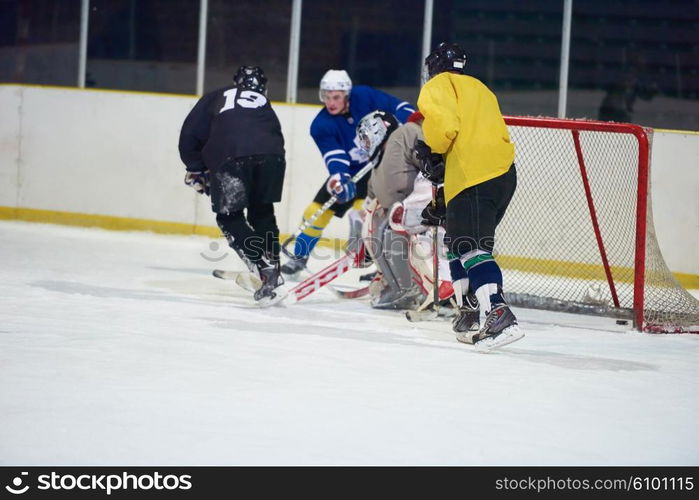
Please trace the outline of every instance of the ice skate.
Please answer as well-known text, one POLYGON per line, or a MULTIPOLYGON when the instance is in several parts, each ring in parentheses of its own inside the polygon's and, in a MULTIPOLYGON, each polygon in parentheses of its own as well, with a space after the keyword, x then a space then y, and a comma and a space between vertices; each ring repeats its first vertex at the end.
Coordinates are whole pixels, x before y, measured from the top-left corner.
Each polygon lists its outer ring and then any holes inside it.
POLYGON ((309 258, 308 256, 303 256, 301 257, 295 256, 289 259, 281 268, 281 272, 282 274, 291 278, 296 277, 305 269, 309 258))
POLYGON ((474 342, 474 336, 480 331, 480 311, 478 301, 474 295, 467 295, 463 297, 463 303, 459 308, 458 312, 452 323, 454 332, 456 332, 456 338, 459 342, 473 344, 474 342))
POLYGON ((255 301, 262 303, 274 299, 277 295, 275 289, 285 283, 280 271, 279 262, 271 266, 261 268, 259 272, 262 283, 261 287, 255 291, 254 296, 255 301))
POLYGON ((376 309, 391 309, 395 310, 406 309, 413 309, 418 306, 424 296, 417 287, 406 290, 392 290, 386 287, 377 298, 372 298, 371 302, 371 306, 376 309))
POLYGON ((486 353, 493 349, 507 345, 524 337, 524 332, 519 326, 516 318, 508 306, 505 303, 494 306, 487 316, 484 324, 477 336, 474 336, 474 345, 477 352, 486 353))

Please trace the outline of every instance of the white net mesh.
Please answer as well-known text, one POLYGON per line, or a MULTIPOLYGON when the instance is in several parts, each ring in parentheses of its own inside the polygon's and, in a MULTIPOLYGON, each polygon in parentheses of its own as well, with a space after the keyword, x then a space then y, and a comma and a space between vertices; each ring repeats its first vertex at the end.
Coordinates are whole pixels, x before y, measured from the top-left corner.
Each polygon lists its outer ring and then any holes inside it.
MULTIPOLYGON (((507 121, 516 152, 518 187, 511 204, 496 233, 495 256, 503 269, 505 291, 509 301, 516 305, 574 312, 584 312, 640 321, 641 316, 634 316, 634 306, 640 302, 634 295, 635 267, 639 170, 647 169, 638 150, 649 146, 640 143, 631 126, 627 132, 622 124, 548 119, 544 120, 507 117, 507 121)), ((645 217, 645 285, 643 295, 643 329, 650 331, 699 331, 699 303, 674 278, 662 258, 653 228, 650 196, 646 196, 648 207, 645 217)))

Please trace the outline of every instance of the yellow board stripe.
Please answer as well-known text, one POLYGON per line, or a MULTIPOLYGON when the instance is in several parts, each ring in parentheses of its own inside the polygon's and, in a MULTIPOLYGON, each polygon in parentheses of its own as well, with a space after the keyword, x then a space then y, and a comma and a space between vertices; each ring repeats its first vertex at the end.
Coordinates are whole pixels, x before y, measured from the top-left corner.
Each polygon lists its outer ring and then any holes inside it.
POLYGON ((36 222, 88 227, 97 227, 112 230, 139 230, 170 234, 193 234, 217 237, 221 236, 220 230, 216 227, 199 226, 190 224, 101 215, 37 209, 5 207, 0 207, 0 219, 14 219, 31 222, 36 222))
MULTIPOLYGON (((603 267, 598 264, 591 264, 563 261, 539 259, 496 254, 496 260, 501 267, 507 269, 546 275, 557 276, 589 280, 601 280, 606 281, 606 276, 603 267)), ((633 283, 633 269, 622 267, 612 267, 611 271, 616 281, 627 283, 633 283)))
MULTIPOLYGON (((134 230, 168 234, 197 235, 218 238, 222 237, 220 229, 215 226, 210 226, 122 217, 60 211, 0 206, 0 220, 18 220, 30 222, 58 224, 63 225, 87 227, 97 227, 110 230, 130 231, 134 230)), ((321 238, 318 245, 339 250, 346 244, 346 240, 339 239, 321 238)), ((281 234, 280 237, 282 241, 288 238, 289 234, 281 234)))
MULTIPOLYGON (((218 227, 143 219, 59 211, 0 206, 0 220, 13 220, 87 227, 98 227, 103 229, 128 231, 135 230, 167 234, 199 235, 215 238, 223 237, 218 227)), ((496 260, 503 268, 539 274, 585 279, 607 280, 600 265, 539 259, 502 255, 496 255, 496 260)), ((699 275, 684 273, 672 273, 683 287, 690 289, 699 289, 699 275)), ((633 269, 624 267, 613 267, 612 272, 616 281, 630 283, 633 277, 633 269)), ((340 239, 321 238, 318 245, 339 250, 346 244, 346 240, 340 239)), ((290 235, 282 234, 280 238, 284 240, 290 235)))
MULTIPOLYGON (((521 271, 530 273, 589 280, 597 280, 606 281, 607 279, 602 266, 598 264, 592 264, 564 261, 548 260, 495 254, 496 261, 504 269, 521 271)), ((699 275, 694 274, 673 272, 672 274, 679 283, 686 289, 699 289, 699 275)), ((632 268, 616 266, 612 266, 611 271, 615 282, 628 283, 633 283, 634 272, 632 268)), ((658 287, 657 283, 665 283, 664 274, 653 270, 646 270, 646 282, 658 287)))

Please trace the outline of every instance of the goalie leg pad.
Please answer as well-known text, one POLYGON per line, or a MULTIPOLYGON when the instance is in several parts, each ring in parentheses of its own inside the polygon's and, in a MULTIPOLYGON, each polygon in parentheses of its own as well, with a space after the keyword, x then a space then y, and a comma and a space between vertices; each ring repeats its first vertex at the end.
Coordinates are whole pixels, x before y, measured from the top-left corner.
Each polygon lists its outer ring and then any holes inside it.
POLYGON ((398 309, 415 307, 422 295, 419 289, 414 283, 408 261, 409 255, 409 242, 407 234, 395 231, 390 228, 387 214, 380 216, 375 214, 373 220, 374 224, 373 237, 373 247, 374 260, 381 273, 383 286, 378 295, 373 295, 371 303, 373 308, 383 308, 398 309))

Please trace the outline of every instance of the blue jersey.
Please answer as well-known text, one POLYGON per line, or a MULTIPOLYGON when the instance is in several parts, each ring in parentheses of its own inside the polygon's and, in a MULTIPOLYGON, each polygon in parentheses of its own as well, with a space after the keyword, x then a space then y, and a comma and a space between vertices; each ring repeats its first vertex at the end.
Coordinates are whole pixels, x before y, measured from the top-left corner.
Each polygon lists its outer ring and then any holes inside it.
POLYGON ((415 111, 412 105, 384 92, 365 86, 356 86, 351 91, 349 109, 348 113, 341 115, 331 115, 324 107, 318 114, 313 121, 310 129, 311 135, 319 149, 330 175, 340 172, 355 174, 368 160, 368 155, 360 149, 356 140, 356 128, 360 120, 371 111, 380 110, 392 113, 401 123, 405 123, 410 115, 415 111))

